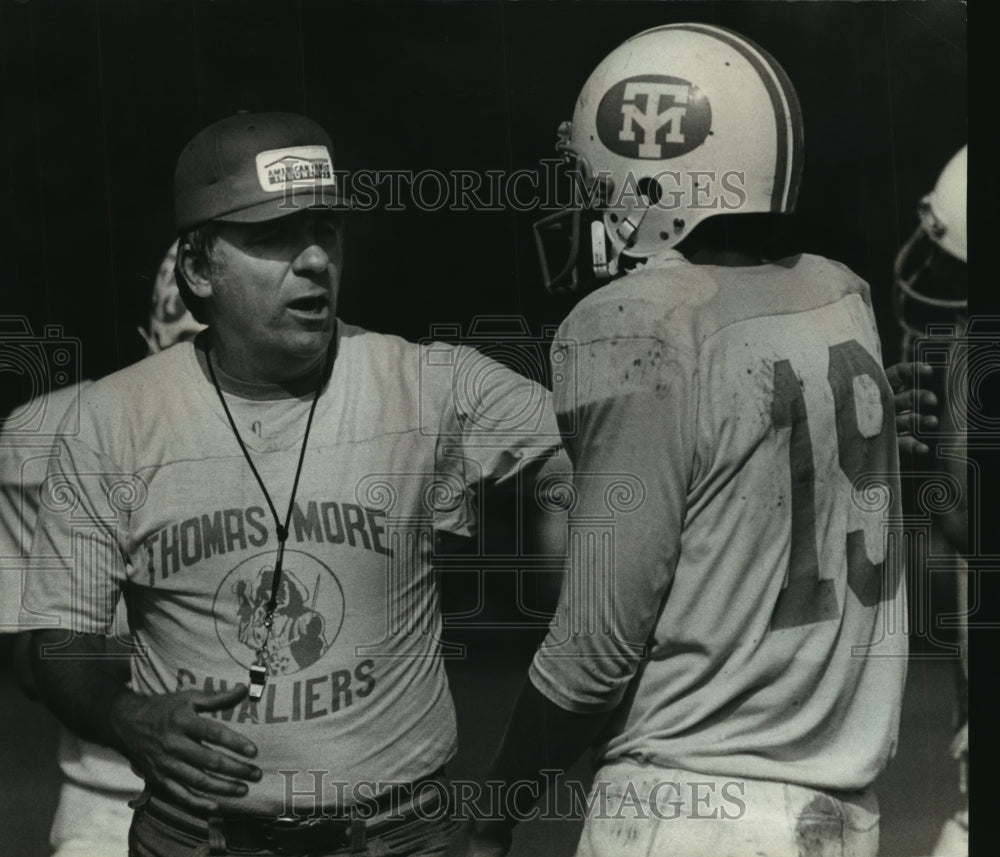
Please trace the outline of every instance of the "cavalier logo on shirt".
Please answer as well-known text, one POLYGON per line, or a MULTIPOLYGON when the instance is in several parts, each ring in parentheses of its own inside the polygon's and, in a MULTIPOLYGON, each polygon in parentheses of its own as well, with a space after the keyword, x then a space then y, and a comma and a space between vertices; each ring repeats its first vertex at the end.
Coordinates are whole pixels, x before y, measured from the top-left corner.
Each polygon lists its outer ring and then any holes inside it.
POLYGON ((695 86, 683 79, 664 75, 640 75, 620 81, 607 91, 598 106, 596 124, 600 140, 613 153, 630 158, 665 160, 689 152, 704 142, 711 128, 711 106, 706 96, 695 86))
POLYGON ((306 553, 286 550, 278 587, 273 622, 269 635, 265 623, 266 607, 272 592, 276 551, 260 554, 245 561, 228 574, 216 592, 214 610, 217 633, 230 656, 242 666, 247 667, 256 660, 257 653, 263 646, 263 656, 270 676, 295 674, 315 663, 326 653, 340 632, 344 614, 343 592, 337 579, 330 569, 306 553))

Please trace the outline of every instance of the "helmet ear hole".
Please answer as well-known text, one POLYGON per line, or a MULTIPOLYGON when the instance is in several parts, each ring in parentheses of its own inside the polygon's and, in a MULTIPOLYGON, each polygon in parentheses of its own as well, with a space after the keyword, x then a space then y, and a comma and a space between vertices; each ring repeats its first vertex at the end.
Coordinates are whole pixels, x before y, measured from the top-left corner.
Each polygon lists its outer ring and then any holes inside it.
POLYGON ((660 200, 662 196, 662 188, 656 180, 648 176, 639 179, 636 186, 639 192, 648 198, 650 205, 656 205, 660 200))

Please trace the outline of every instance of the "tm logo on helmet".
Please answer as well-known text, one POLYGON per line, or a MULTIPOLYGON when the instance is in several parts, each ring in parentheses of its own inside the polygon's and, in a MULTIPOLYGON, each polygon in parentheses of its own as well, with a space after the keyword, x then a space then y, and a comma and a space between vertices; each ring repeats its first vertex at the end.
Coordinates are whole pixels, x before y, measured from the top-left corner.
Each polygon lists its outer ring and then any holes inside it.
POLYGON ((661 75, 640 75, 623 80, 611 87, 602 98, 597 111, 596 125, 601 142, 615 154, 630 158, 663 160, 679 156, 699 146, 708 135, 711 125, 711 108, 707 97, 689 82, 679 78, 661 75))

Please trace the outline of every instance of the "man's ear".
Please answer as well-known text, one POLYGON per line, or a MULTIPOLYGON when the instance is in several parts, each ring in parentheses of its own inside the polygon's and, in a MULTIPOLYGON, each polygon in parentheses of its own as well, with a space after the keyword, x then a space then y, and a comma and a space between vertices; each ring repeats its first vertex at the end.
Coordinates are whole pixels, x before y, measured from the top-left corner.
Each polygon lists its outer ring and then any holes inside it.
POLYGON ((184 278, 191 292, 198 298, 205 299, 212 297, 211 266, 206 254, 194 251, 188 242, 182 241, 178 247, 176 264, 184 278))

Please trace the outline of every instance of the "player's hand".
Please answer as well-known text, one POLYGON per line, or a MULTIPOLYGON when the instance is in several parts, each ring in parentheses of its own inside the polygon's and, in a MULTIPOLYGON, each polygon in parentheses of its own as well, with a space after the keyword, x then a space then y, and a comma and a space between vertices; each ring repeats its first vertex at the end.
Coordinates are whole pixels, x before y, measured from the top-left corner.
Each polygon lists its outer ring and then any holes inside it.
POLYGON ((494 821, 470 821, 465 823, 445 853, 445 857, 504 857, 510 849, 512 840, 512 832, 509 826, 502 822, 494 821))
POLYGON ((204 713, 233 708, 245 698, 249 690, 241 683, 232 689, 220 692, 182 691, 161 695, 144 696, 125 690, 114 698, 109 710, 110 724, 119 747, 131 762, 133 767, 149 784, 166 792, 179 804, 197 812, 214 812, 219 808, 212 796, 242 797, 248 790, 247 782, 258 782, 263 772, 245 759, 252 759, 258 751, 255 744, 204 713))
POLYGON ((930 380, 934 369, 928 364, 920 362, 901 362, 887 368, 886 373, 893 395, 898 447, 901 454, 927 454, 930 450, 928 445, 918 440, 915 435, 921 432, 933 431, 939 424, 938 417, 932 412, 938 405, 937 396, 929 390, 918 390, 919 379, 930 380))

